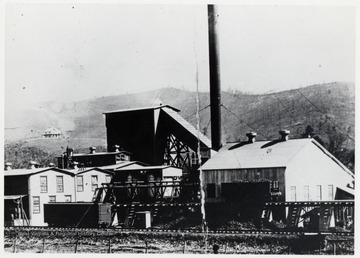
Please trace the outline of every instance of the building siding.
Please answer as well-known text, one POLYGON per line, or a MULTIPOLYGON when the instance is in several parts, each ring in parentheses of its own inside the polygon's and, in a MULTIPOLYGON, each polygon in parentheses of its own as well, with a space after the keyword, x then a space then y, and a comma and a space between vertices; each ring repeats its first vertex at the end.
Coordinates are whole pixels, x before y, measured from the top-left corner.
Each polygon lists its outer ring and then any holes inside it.
POLYGON ((239 181, 257 181, 262 180, 279 181, 279 189, 282 194, 280 198, 280 202, 285 200, 285 168, 255 168, 253 169, 242 169, 220 170, 211 170, 203 172, 203 180, 205 187, 209 184, 215 184, 215 198, 206 198, 206 201, 211 202, 222 202, 223 200, 221 196, 221 183, 229 183, 239 181))

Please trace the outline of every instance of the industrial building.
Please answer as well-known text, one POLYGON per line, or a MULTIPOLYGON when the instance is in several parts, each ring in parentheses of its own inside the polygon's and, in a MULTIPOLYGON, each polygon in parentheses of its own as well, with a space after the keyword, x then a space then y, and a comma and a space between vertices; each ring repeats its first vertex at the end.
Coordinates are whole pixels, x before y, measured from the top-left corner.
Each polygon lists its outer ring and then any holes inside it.
MULTIPOLYGON (((305 202, 326 201, 354 199, 354 191, 353 186, 354 174, 314 139, 310 138, 298 139, 289 139, 289 130, 280 130, 279 140, 267 141, 256 141, 256 133, 247 133, 248 141, 233 143, 227 143, 208 161, 202 167, 204 184, 209 217, 218 218, 213 213, 217 213, 219 209, 226 210, 226 206, 233 204, 241 205, 247 205, 264 202, 305 202)), ((273 213, 275 219, 285 221, 288 211, 284 208, 273 213)))
MULTIPOLYGON (((197 155, 198 133, 196 129, 188 122, 178 114, 179 110, 173 107, 166 105, 159 106, 120 110, 105 112, 105 118, 107 138, 107 146, 119 145, 128 151, 132 153, 132 159, 156 166, 165 164, 177 167, 183 168, 185 173, 197 169, 198 165, 197 155)), ((201 150, 201 154, 204 161, 210 158, 211 143, 209 139, 201 133, 199 133, 199 138, 201 150)))

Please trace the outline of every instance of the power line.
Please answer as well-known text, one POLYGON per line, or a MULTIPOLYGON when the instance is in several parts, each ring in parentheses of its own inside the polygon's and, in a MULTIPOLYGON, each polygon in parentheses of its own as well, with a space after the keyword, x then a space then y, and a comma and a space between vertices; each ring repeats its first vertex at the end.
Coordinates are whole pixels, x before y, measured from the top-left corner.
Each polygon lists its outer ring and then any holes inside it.
POLYGON ((289 113, 289 114, 294 122, 296 122, 296 120, 292 114, 288 109, 276 95, 276 92, 274 95, 277 99, 279 103, 283 106, 286 112, 289 113))
MULTIPOLYGON (((203 111, 204 110, 209 107, 210 107, 210 104, 206 106, 198 111, 199 112, 203 111)), ((186 120, 191 117, 195 115, 197 112, 195 112, 184 119, 186 119, 186 120)))
MULTIPOLYGON (((321 113, 325 115, 328 115, 324 112, 319 108, 308 98, 298 89, 296 89, 307 101, 321 113)), ((348 138, 354 142, 356 141, 351 137, 349 136, 347 132, 346 132, 339 126, 329 118, 327 119, 337 128, 345 134, 348 138)))
POLYGON ((246 122, 237 115, 234 113, 223 104, 220 105, 226 109, 224 110, 226 110, 230 113, 236 117, 242 122, 252 129, 253 130, 257 132, 261 135, 266 139, 269 140, 268 137, 263 134, 257 130, 252 126, 246 122))

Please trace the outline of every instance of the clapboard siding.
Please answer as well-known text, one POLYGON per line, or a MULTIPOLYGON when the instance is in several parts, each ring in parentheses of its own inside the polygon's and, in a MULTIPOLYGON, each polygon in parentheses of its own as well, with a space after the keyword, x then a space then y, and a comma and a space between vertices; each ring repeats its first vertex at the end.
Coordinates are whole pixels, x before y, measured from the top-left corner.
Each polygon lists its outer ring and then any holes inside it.
POLYGON ((257 181, 262 180, 279 181, 279 189, 282 194, 279 201, 285 201, 285 167, 280 167, 278 168, 265 168, 243 169, 219 170, 211 170, 203 172, 203 176, 205 188, 206 188, 207 184, 215 184, 215 198, 207 198, 207 202, 219 202, 223 201, 221 198, 221 184, 226 183, 240 181, 257 181))

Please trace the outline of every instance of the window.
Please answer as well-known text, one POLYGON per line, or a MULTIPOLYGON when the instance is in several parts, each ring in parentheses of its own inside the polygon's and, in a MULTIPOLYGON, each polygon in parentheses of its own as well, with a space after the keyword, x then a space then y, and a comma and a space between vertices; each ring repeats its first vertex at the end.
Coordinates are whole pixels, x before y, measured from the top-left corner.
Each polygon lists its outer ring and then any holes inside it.
POLYGON ((98 176, 94 175, 92 176, 91 177, 91 181, 92 191, 96 191, 95 190, 98 186, 98 176))
POLYGON ((71 202, 72 200, 72 196, 70 195, 65 195, 65 202, 71 202))
POLYGON ((40 213, 40 197, 38 196, 33 196, 33 213, 36 214, 40 213))
POLYGON ((216 198, 216 187, 214 183, 210 183, 212 184, 207 184, 207 189, 206 187, 207 193, 207 198, 216 198))
POLYGON ((328 196, 329 200, 333 200, 333 185, 328 185, 328 196))
POLYGON ((290 200, 292 201, 296 201, 296 186, 291 186, 290 189, 290 200))
POLYGON ((56 202, 56 196, 49 196, 49 202, 51 203, 52 202, 56 202))
POLYGON ((304 199, 305 201, 309 201, 309 186, 304 186, 304 199))
POLYGON ((57 192, 63 192, 64 190, 63 180, 63 176, 56 176, 56 182, 57 188, 57 192))
POLYGON ((321 185, 317 185, 316 188, 316 192, 317 196, 315 197, 318 199, 315 199, 321 201, 322 199, 322 190, 321 185))
POLYGON ((279 181, 272 181, 270 185, 272 193, 273 192, 278 192, 279 190, 279 181))
POLYGON ((41 193, 47 193, 48 189, 47 178, 47 176, 40 176, 40 183, 41 193))
POLYGON ((105 178, 105 183, 110 183, 111 181, 111 175, 106 175, 105 178))
POLYGON ((82 192, 84 191, 84 187, 83 176, 77 176, 77 190, 78 192, 82 192))

